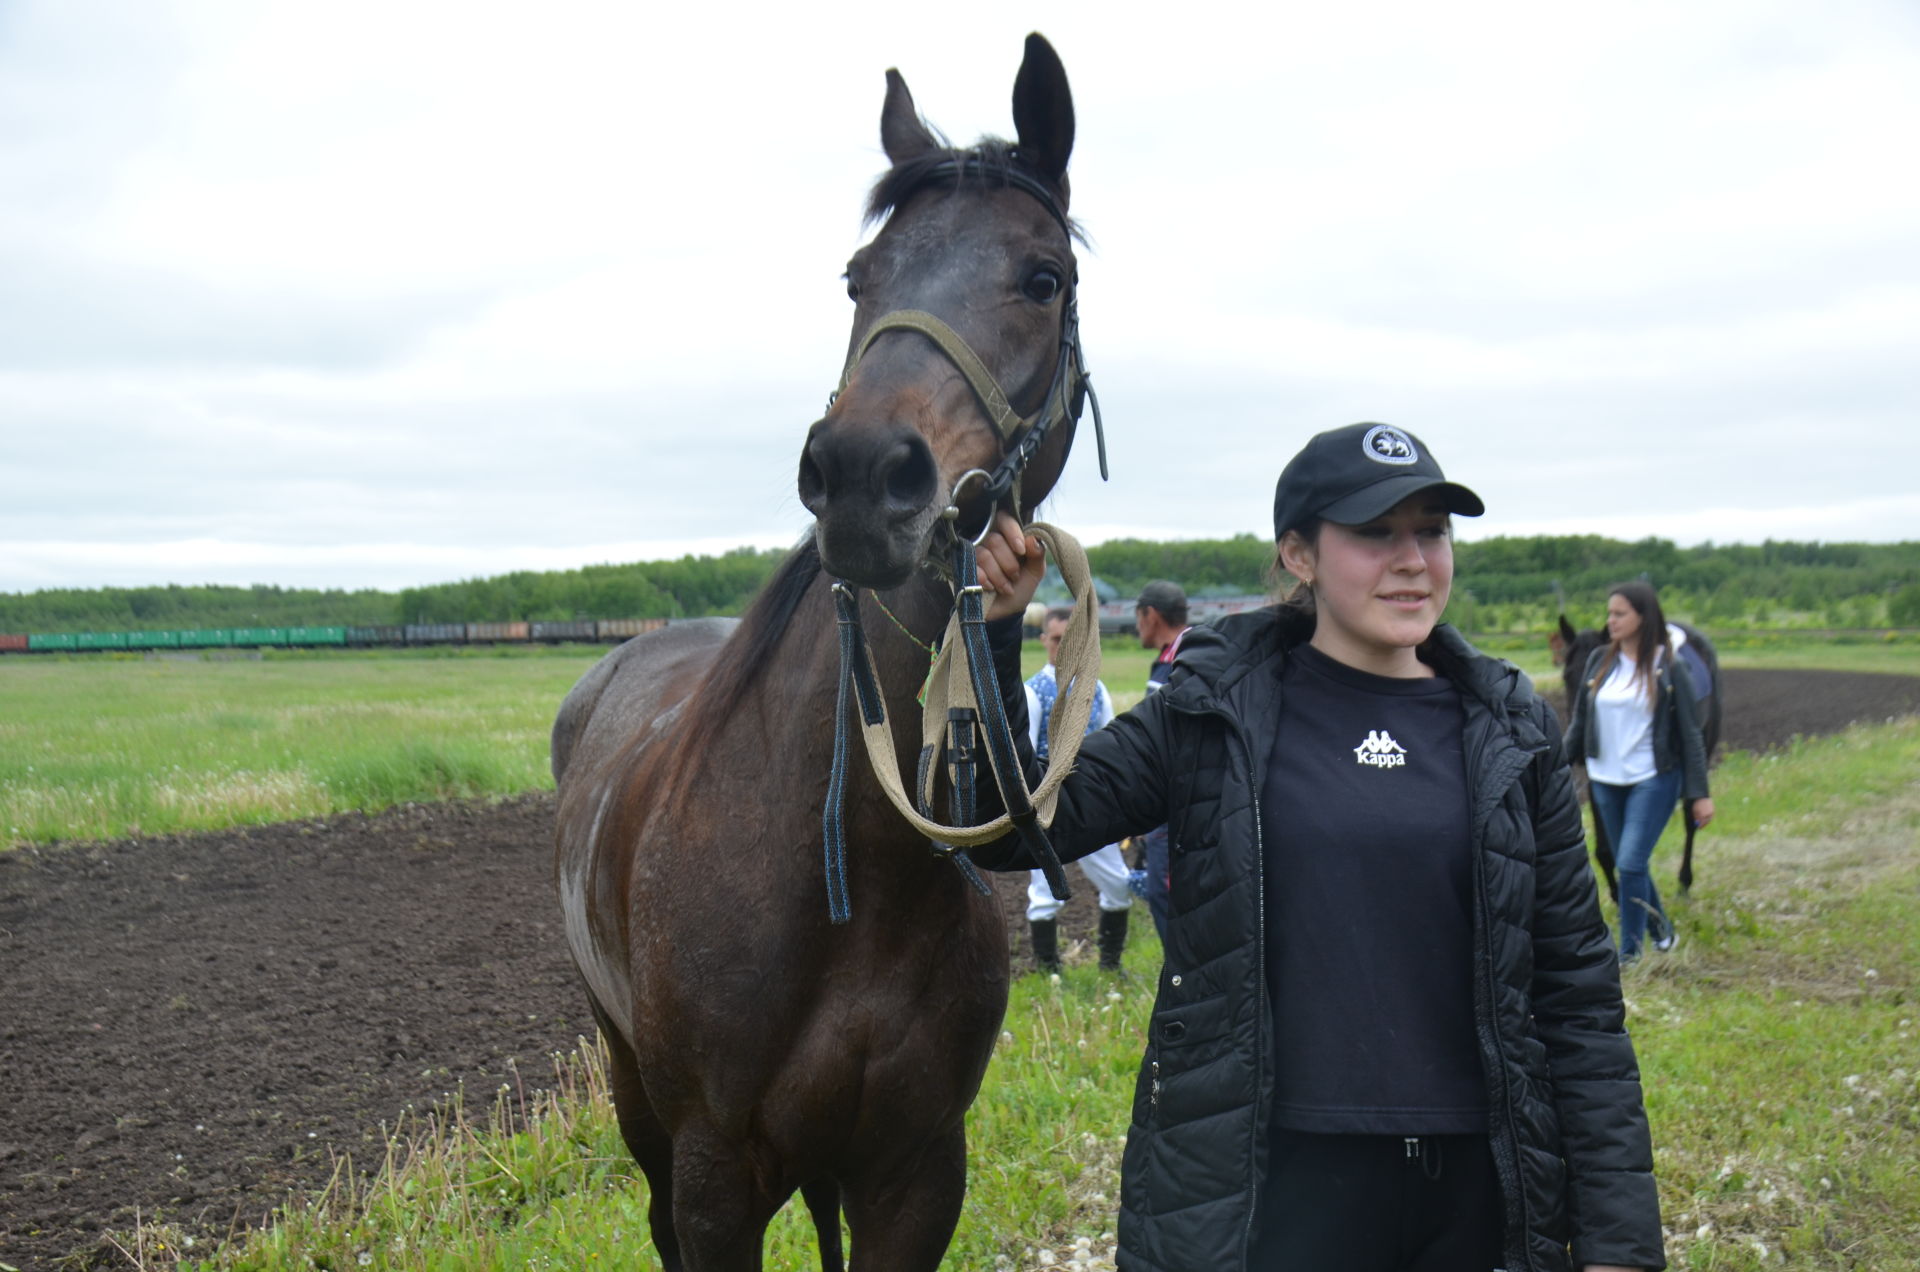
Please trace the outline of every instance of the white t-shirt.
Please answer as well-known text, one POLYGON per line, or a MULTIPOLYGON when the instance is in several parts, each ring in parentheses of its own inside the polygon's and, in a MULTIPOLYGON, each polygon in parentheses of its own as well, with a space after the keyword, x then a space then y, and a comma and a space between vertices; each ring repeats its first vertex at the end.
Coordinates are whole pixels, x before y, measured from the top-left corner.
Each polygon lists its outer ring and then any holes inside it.
POLYGON ((1656 776, 1652 737, 1653 702, 1648 696, 1645 680, 1634 680, 1635 662, 1622 656, 1593 695, 1591 729, 1597 729, 1598 749, 1586 759, 1589 778, 1612 785, 1633 785, 1656 776))

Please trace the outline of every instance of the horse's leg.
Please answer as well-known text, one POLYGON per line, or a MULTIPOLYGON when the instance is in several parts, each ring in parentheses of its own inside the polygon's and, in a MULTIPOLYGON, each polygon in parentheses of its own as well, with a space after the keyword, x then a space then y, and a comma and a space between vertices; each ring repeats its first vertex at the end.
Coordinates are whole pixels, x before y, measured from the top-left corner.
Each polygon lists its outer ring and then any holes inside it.
POLYGON ((1594 854, 1604 876, 1610 898, 1617 904, 1619 899, 1619 892, 1613 848, 1597 806, 1592 801, 1590 788, 1588 802, 1592 814, 1594 854))
POLYGON ((840 1219, 840 1189, 836 1180, 824 1178, 803 1185, 801 1192, 814 1224, 819 1245, 822 1272, 845 1272, 840 1219))
POLYGON ((919 1154, 905 1162, 889 1161, 846 1184, 844 1202, 851 1241, 851 1272, 935 1272, 945 1254, 960 1215, 965 1190, 966 1154, 964 1126, 956 1126, 951 1132, 927 1144, 919 1154))
POLYGON ((701 1120, 679 1125, 673 1141, 673 1227, 687 1272, 760 1272, 766 1227, 791 1193, 791 1189, 771 1197, 751 1150, 701 1120))
POLYGON ((609 1085, 622 1137, 647 1181, 649 1192, 648 1216, 650 1236, 666 1272, 682 1272, 684 1266, 673 1226, 672 1209, 672 1141, 659 1122, 646 1095, 635 1056, 590 994, 589 1001, 609 1053, 609 1085))

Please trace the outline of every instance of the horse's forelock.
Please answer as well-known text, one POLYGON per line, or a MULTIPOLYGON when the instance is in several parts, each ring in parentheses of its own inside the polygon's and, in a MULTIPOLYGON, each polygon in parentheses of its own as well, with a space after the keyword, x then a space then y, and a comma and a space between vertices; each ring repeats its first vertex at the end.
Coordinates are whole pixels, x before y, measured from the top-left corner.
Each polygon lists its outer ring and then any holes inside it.
MULTIPOLYGON (((990 183, 1008 184, 1007 176, 1016 172, 1053 191, 1057 202, 1064 210, 1067 192, 1033 165, 1021 159, 1017 144, 995 137, 984 137, 972 147, 931 149, 893 166, 876 181, 868 200, 865 216, 868 225, 884 220, 931 179, 943 165, 957 164, 958 180, 963 186, 974 175, 990 183)), ((1076 240, 1086 242, 1078 224, 1068 218, 1069 231, 1076 240)))

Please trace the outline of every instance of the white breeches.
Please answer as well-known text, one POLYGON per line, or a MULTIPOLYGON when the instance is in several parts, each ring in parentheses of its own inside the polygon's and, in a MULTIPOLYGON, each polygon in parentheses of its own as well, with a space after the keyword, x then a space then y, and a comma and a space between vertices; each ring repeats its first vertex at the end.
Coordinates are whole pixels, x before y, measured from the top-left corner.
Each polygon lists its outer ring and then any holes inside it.
MULTIPOLYGON (((1077 864, 1086 877, 1099 891, 1099 908, 1104 911, 1124 911, 1130 907, 1133 898, 1128 886, 1128 870, 1118 844, 1110 844, 1079 860, 1077 864)), ((1055 899, 1047 885, 1043 872, 1036 869, 1030 873, 1028 919, 1035 922, 1053 919, 1064 904, 1055 899)))

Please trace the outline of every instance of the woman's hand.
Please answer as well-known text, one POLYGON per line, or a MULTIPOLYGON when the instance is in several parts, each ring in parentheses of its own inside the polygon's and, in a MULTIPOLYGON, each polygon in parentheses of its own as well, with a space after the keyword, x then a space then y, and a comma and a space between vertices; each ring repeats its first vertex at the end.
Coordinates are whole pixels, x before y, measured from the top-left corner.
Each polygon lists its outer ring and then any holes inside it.
POLYGON ((1711 798, 1703 798, 1691 802, 1690 813, 1694 826, 1703 828, 1711 822, 1715 815, 1715 807, 1711 798))
POLYGON ((976 561, 979 581, 992 596, 985 615, 989 621, 1023 613, 1035 594, 1045 570, 1045 552, 1038 540, 1026 538, 1014 516, 1004 511, 996 513, 993 526, 976 548, 976 561))

